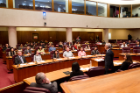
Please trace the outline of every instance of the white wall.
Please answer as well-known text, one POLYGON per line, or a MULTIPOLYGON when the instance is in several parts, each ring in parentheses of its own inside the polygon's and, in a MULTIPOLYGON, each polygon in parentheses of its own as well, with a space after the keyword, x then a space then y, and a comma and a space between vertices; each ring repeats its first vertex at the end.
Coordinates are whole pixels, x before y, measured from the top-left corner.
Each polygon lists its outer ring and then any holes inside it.
POLYGON ((47 12, 47 16, 45 21, 43 18, 43 12, 39 11, 22 10, 10 9, 0 9, 0 26, 13 26, 30 27, 44 27, 44 22, 48 23, 47 24, 47 27, 59 27, 63 28, 67 27, 78 28, 87 28, 88 25, 88 28, 140 28, 140 18, 108 18, 104 17, 88 16, 83 15, 69 14, 63 13, 47 12))
POLYGON ((139 18, 140 16, 140 8, 139 10, 140 6, 133 6, 132 10, 132 14, 135 14, 133 15, 138 14, 139 18))

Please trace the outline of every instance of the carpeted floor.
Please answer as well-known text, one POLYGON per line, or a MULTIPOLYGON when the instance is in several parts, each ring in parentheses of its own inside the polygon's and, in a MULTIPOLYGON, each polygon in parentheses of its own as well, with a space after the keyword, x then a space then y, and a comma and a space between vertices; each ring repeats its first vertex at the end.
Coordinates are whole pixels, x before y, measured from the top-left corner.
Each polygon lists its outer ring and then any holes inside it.
POLYGON ((7 64, 3 64, 3 59, 0 58, 0 88, 2 88, 10 85, 15 83, 13 73, 8 73, 8 71, 6 65, 7 64))

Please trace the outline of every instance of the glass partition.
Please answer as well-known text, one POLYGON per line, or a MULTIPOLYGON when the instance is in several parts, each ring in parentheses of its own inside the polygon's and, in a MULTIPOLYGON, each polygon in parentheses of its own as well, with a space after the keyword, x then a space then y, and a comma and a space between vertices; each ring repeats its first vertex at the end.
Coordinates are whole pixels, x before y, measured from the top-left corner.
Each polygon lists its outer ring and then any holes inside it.
POLYGON ((33 0, 13 0, 13 7, 15 8, 28 9, 33 9, 33 0))
POLYGON ((131 16, 131 5, 121 5, 120 10, 120 18, 132 17, 131 16))
POLYGON ((89 15, 96 15, 96 2, 86 1, 86 14, 89 15))
POLYGON ((0 0, 0 7, 7 7, 7 0, 0 0))
POLYGON ((84 14, 84 0, 72 0, 72 13, 80 14, 84 14))
POLYGON ((37 10, 41 10, 52 11, 52 0, 35 0, 35 9, 37 10))
POLYGON ((119 17, 119 5, 110 5, 110 17, 119 17))
POLYGON ((68 14, 68 0, 54 0, 54 11, 61 12, 67 12, 68 14))
POLYGON ((132 5, 132 17, 140 17, 140 5, 132 5))
POLYGON ((107 16, 107 4, 98 3, 98 16, 108 17, 107 16))

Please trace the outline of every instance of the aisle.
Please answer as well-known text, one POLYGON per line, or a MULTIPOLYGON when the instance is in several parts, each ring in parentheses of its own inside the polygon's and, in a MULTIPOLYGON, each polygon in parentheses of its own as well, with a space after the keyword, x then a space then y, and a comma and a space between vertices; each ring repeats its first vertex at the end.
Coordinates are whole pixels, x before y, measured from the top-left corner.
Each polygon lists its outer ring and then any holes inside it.
POLYGON ((14 80, 14 78, 13 73, 8 73, 7 70, 6 64, 3 64, 3 59, 0 59, 0 88, 2 88, 10 85, 15 83, 14 80))

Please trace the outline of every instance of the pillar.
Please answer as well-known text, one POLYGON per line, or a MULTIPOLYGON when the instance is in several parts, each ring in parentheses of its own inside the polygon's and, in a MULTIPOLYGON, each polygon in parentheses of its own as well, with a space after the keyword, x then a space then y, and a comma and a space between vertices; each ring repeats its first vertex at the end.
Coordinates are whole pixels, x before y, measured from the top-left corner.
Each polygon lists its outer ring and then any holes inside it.
POLYGON ((72 28, 66 28, 66 41, 68 42, 72 42, 72 28))
POLYGON ((66 13, 70 12, 68 11, 69 9, 69 2, 68 4, 69 0, 65 0, 65 5, 66 13))
POLYGON ((109 42, 109 38, 108 40, 109 36, 108 38, 109 30, 110 29, 104 29, 104 40, 107 44, 109 42))
POLYGON ((17 36, 16 27, 9 27, 8 30, 9 43, 10 46, 16 48, 17 42, 17 36))

